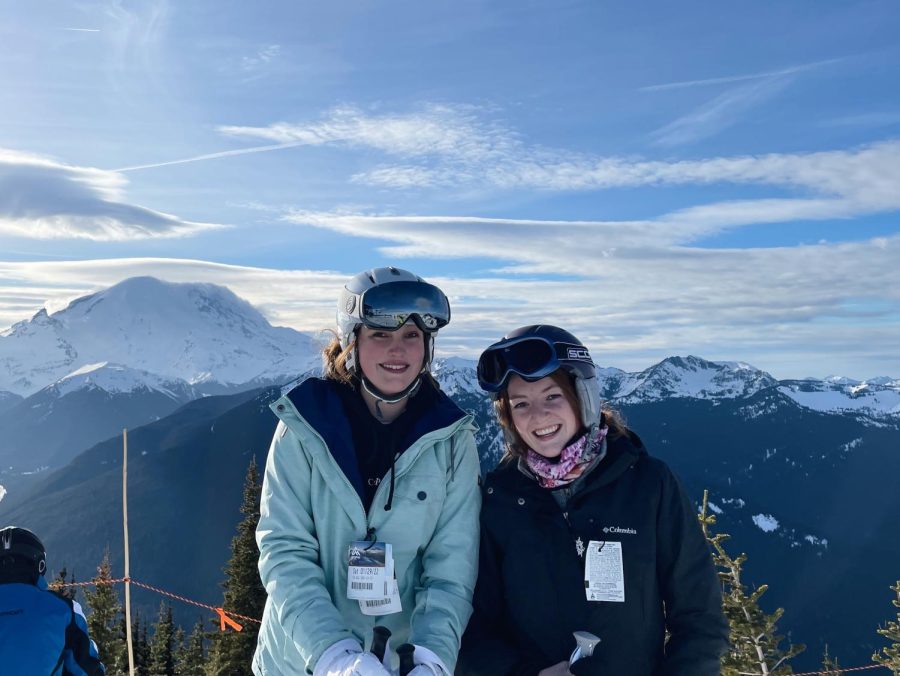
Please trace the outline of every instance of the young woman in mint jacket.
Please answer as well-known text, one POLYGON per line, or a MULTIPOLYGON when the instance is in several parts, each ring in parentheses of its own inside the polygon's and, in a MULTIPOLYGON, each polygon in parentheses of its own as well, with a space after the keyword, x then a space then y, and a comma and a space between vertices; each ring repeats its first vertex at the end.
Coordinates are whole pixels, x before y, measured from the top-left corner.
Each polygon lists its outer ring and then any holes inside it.
POLYGON ((478 553, 479 467, 471 418, 442 393, 430 373, 435 333, 450 321, 450 304, 441 290, 409 272, 394 268, 379 268, 356 275, 345 285, 337 310, 338 335, 325 352, 325 378, 309 378, 271 405, 279 420, 266 464, 257 537, 261 578, 268 595, 252 669, 256 675, 309 674, 316 676, 384 676, 391 671, 369 651, 373 626, 382 625, 392 632, 391 644, 414 644, 415 676, 450 676, 455 668, 460 639, 470 616, 478 553))

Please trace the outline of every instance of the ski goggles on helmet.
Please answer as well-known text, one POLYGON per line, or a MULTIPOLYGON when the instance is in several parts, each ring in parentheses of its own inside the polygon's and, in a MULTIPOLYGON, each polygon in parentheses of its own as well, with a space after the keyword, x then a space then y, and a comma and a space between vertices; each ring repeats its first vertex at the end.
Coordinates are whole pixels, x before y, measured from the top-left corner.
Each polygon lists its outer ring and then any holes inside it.
POLYGON ((588 351, 583 345, 553 341, 539 336, 524 336, 502 340, 490 346, 480 357, 477 368, 477 376, 480 387, 487 392, 494 393, 501 392, 506 386, 510 375, 515 374, 529 381, 538 380, 551 374, 565 365, 580 366, 579 370, 586 368, 593 369, 594 365, 588 351))
POLYGON ((350 317, 355 318, 370 329, 396 330, 411 319, 425 332, 434 332, 447 325, 450 320, 450 306, 446 295, 437 287, 422 281, 397 281, 372 287, 358 294, 345 290, 342 300, 344 309, 350 317))

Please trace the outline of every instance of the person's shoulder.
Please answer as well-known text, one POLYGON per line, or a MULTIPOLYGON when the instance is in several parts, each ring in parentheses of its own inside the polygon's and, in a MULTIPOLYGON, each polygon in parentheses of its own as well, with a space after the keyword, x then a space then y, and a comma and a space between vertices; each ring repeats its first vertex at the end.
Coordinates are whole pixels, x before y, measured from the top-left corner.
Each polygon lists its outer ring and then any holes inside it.
POLYGON ((312 376, 302 381, 284 393, 278 402, 288 399, 299 413, 314 412, 317 416, 323 411, 329 411, 334 412, 334 404, 350 396, 357 396, 351 386, 335 380, 321 377, 312 376))
POLYGON ((521 471, 518 466, 518 460, 515 458, 504 458, 495 468, 487 473, 484 480, 483 485, 485 492, 502 491, 509 491, 519 489, 530 481, 521 471))

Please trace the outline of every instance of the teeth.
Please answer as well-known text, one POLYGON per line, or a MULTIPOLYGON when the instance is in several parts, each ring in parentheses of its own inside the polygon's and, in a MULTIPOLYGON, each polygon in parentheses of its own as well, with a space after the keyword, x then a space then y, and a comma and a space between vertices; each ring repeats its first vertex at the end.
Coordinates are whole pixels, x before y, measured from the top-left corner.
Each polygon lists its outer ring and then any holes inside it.
POLYGON ((382 364, 381 366, 384 368, 388 370, 395 371, 401 371, 407 368, 406 365, 396 365, 382 364))
POLYGON ((557 424, 557 425, 552 426, 535 430, 534 434, 540 437, 547 436, 554 433, 559 430, 561 426, 557 424))

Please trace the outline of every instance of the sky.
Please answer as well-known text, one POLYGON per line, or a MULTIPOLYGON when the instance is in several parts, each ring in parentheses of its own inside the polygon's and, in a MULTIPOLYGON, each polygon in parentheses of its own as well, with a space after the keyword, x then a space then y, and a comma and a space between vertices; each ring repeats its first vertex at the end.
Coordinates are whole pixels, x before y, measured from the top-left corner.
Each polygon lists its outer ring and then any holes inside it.
POLYGON ((441 286, 450 296, 454 318, 438 340, 438 354, 472 357, 515 327, 531 323, 557 323, 583 339, 599 364, 637 371, 673 354, 749 362, 779 378, 900 376, 900 4, 894 1, 724 3, 488 0, 268 2, 134 0, 0 2, 0 329, 134 275, 224 284, 260 308, 272 323, 315 332, 332 325, 339 288, 355 272, 387 264, 407 268, 441 286))

